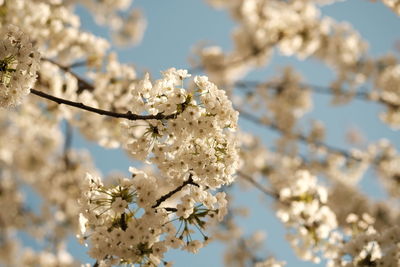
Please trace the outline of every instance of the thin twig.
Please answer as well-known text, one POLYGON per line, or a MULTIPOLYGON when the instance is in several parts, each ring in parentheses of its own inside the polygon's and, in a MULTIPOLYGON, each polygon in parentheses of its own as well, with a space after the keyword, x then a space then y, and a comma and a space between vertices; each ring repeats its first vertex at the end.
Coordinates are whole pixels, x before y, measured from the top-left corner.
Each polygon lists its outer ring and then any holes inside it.
POLYGON ((90 83, 74 72, 70 69, 74 64, 70 66, 64 66, 51 59, 45 58, 44 58, 41 60, 49 62, 57 66, 62 70, 70 74, 77 79, 78 83, 78 88, 77 93, 79 94, 85 90, 93 91, 95 90, 94 86, 90 83))
POLYGON ((249 258, 251 261, 251 265, 253 266, 256 264, 254 263, 260 262, 263 260, 260 258, 254 253, 253 249, 249 248, 250 247, 246 244, 246 240, 244 238, 240 238, 239 242, 238 240, 239 245, 249 257, 249 258))
MULTIPOLYGON (((346 150, 331 146, 327 144, 321 142, 311 141, 305 135, 301 134, 295 134, 292 136, 301 142, 306 144, 310 144, 311 143, 319 147, 325 148, 327 150, 334 153, 342 155, 347 158, 349 158, 358 161, 362 161, 362 158, 356 156, 352 154, 346 150)), ((246 119, 257 124, 262 125, 271 129, 272 130, 277 131, 281 133, 283 133, 283 132, 279 127, 272 123, 267 123, 256 116, 241 109, 237 107, 234 107, 239 113, 241 117, 246 119)))
POLYGON ((71 69, 73 68, 85 66, 87 63, 87 61, 85 60, 83 61, 78 61, 69 65, 68 68, 71 69))
POLYGON ((174 113, 167 115, 162 114, 164 113, 159 113, 155 115, 142 115, 134 114, 130 111, 123 113, 119 113, 106 110, 100 109, 85 105, 85 104, 64 99, 33 89, 30 89, 31 93, 59 104, 63 104, 74 107, 84 110, 103 115, 116 118, 122 118, 130 120, 164 120, 173 119, 177 117, 180 113, 174 113))
POLYGON ((63 155, 65 164, 67 169, 69 168, 70 164, 69 156, 68 156, 70 148, 71 148, 73 133, 71 125, 67 122, 69 121, 65 121, 65 137, 63 151, 63 155))
POLYGON ((165 201, 171 197, 175 194, 180 191, 187 185, 193 185, 198 187, 200 186, 196 183, 194 181, 192 176, 194 175, 190 174, 188 180, 187 180, 181 185, 176 188, 165 195, 159 198, 156 202, 152 207, 152 208, 156 208, 158 207, 165 201))
POLYGON ((246 174, 243 173, 239 171, 238 173, 240 177, 252 184, 254 186, 266 195, 271 197, 275 199, 276 199, 280 196, 277 193, 272 191, 265 188, 251 177, 246 174))
POLYGON ((65 122, 65 137, 63 151, 64 154, 67 154, 71 147, 72 141, 72 136, 73 134, 71 125, 66 121, 65 122))
MULTIPOLYGON (((241 80, 243 81, 238 81, 233 85, 237 88, 246 89, 252 89, 256 87, 260 87, 262 88, 276 90, 280 89, 281 85, 272 83, 255 81, 247 80, 241 80)), ((349 96, 353 97, 359 100, 371 102, 375 102, 389 106, 393 108, 400 108, 399 104, 389 102, 386 100, 380 97, 377 99, 371 98, 369 93, 360 91, 353 92, 349 92, 343 91, 349 96)), ((299 83, 299 88, 304 90, 309 89, 316 93, 327 95, 334 95, 336 89, 331 87, 327 87, 313 84, 305 83, 299 83)))

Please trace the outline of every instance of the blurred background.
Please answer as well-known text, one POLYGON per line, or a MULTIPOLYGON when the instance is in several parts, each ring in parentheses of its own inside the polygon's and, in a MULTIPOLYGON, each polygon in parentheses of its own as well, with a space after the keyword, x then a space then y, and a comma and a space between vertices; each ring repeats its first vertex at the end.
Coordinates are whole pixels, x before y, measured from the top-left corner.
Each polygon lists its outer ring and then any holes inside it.
MULTIPOLYGON (((235 24, 224 10, 216 10, 207 5, 205 1, 195 0, 188 1, 182 0, 138 0, 133 3, 134 7, 142 10, 147 21, 147 28, 141 43, 132 47, 112 47, 118 54, 120 61, 134 65, 139 74, 149 70, 156 79, 161 71, 171 67, 188 69, 192 68, 188 60, 193 54, 193 46, 203 43, 220 46, 228 52, 232 46, 230 35, 235 24)), ((321 120, 326 126, 326 143, 344 149, 349 149, 350 145, 346 141, 346 135, 351 129, 360 131, 367 142, 374 142, 382 138, 388 138, 398 149, 400 145, 399 134, 380 121, 378 117, 382 107, 372 103, 353 100, 350 105, 338 106, 331 106, 331 95, 313 94, 314 108, 300 123, 308 126, 312 120, 321 120)), ((377 56, 392 52, 397 53, 395 46, 399 39, 400 20, 394 13, 378 1, 352 0, 335 3, 322 7, 322 16, 329 16, 338 21, 346 21, 354 27, 369 44, 369 55, 377 56)), ((273 255, 279 260, 287 261, 287 266, 313 266, 308 262, 303 262, 297 259, 285 238, 286 231, 276 217, 271 206, 272 201, 250 186, 244 188, 235 184, 232 189, 235 207, 244 206, 250 208, 249 216, 237 218, 238 224, 242 227, 244 234, 248 236, 257 231, 266 232, 265 254, 260 256, 264 258, 273 255)), ((321 63, 313 60, 300 61, 295 58, 282 57, 276 52, 267 66, 249 74, 245 79, 261 81, 279 72, 285 66, 290 65, 301 74, 307 83, 327 86, 334 76, 331 70, 321 63)), ((133 162, 120 150, 107 150, 85 140, 75 131, 73 137, 73 147, 80 149, 84 148, 90 151, 98 168, 104 175, 114 171, 128 173, 128 168, 133 162)), ((220 242, 215 242, 200 250, 198 254, 193 255, 185 252, 169 252, 165 260, 174 262, 176 266, 223 266, 223 255, 226 248, 220 242)), ((267 147, 272 147, 277 134, 240 118, 240 128, 244 131, 259 136, 267 147)), ((78 14, 80 15, 83 28, 109 40, 108 30, 97 25, 87 11, 83 8, 78 8, 78 14)), ((375 199, 385 198, 385 194, 374 178, 374 173, 370 171, 361 184, 362 190, 375 199)), ((78 244, 71 235, 69 246, 70 252, 84 263, 93 261, 86 254, 86 248, 78 244)), ((39 200, 33 199, 32 205, 39 200)), ((29 244, 29 239, 25 240, 29 244)))

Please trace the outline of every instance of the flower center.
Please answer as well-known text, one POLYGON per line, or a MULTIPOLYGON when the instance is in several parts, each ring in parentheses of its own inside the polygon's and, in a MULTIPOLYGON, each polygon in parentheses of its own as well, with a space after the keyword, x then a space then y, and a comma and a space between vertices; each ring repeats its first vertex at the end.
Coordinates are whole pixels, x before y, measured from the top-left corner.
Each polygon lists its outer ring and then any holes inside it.
POLYGON ((10 80, 11 80, 12 72, 15 72, 16 70, 17 61, 14 56, 10 55, 10 56, 3 58, 5 59, 0 60, 0 71, 1 75, 0 78, 0 82, 6 85, 9 84, 10 80))

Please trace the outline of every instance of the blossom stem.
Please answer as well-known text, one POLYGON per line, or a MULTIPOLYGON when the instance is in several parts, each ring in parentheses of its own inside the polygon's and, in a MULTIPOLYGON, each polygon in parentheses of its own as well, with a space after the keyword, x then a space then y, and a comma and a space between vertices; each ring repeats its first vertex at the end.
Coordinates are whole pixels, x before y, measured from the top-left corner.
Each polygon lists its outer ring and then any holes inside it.
POLYGON ((117 118, 122 118, 130 120, 165 120, 172 119, 176 118, 179 113, 174 113, 167 115, 162 114, 164 113, 160 113, 153 115, 142 115, 134 114, 129 111, 125 113, 119 113, 105 110, 92 107, 79 102, 76 102, 60 98, 35 89, 30 89, 31 93, 59 104, 63 104, 81 109, 102 115, 117 118))
POLYGON ((182 190, 185 186, 189 184, 192 185, 199 187, 199 185, 193 181, 192 174, 190 174, 188 180, 187 180, 179 186, 165 195, 159 198, 156 202, 152 207, 152 208, 156 208, 158 207, 165 201, 171 197, 178 192, 182 190))

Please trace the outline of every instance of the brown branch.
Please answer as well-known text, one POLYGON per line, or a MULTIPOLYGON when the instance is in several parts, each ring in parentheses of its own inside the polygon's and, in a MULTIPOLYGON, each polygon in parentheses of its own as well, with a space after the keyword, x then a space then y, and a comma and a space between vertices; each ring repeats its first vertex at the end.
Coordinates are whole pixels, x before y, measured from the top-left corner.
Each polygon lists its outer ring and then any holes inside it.
MULTIPOLYGON (((329 151, 333 153, 339 154, 347 158, 349 158, 358 161, 362 161, 362 158, 356 156, 352 154, 346 150, 331 146, 327 144, 321 142, 311 141, 304 135, 302 134, 294 134, 293 137, 303 143, 308 144, 312 143, 314 145, 324 148, 329 151)), ((237 107, 234 107, 239 113, 241 117, 246 119, 257 124, 262 125, 269 128, 269 129, 282 133, 284 132, 277 126, 273 123, 267 123, 256 116, 241 109, 237 107)))
POLYGON ((271 197, 275 199, 279 198, 279 194, 271 190, 265 188, 251 177, 246 174, 243 173, 239 171, 238 173, 241 178, 247 181, 257 188, 259 190, 265 194, 266 195, 271 197))
POLYGON ((78 67, 82 67, 86 65, 87 63, 87 61, 85 60, 83 61, 78 61, 69 65, 68 68, 70 69, 78 67))
MULTIPOLYGON (((249 53, 240 57, 236 57, 219 64, 214 65, 214 67, 221 68, 230 68, 238 66, 256 58, 266 52, 266 50, 271 48, 278 42, 267 42, 260 47, 253 45, 249 53)), ((206 70, 206 68, 204 68, 204 65, 199 65, 195 67, 197 70, 201 69, 206 70)))
POLYGON ((166 207, 162 209, 164 209, 164 210, 172 212, 177 212, 177 209, 176 208, 166 207))
POLYGON ((59 104, 63 104, 81 109, 102 115, 117 118, 122 118, 130 120, 164 120, 173 119, 177 117, 180 113, 176 112, 168 115, 164 115, 163 113, 159 113, 155 115, 142 115, 134 114, 130 111, 124 113, 120 113, 109 111, 88 106, 82 103, 72 101, 64 99, 33 89, 30 89, 31 93, 59 104))
POLYGON ((93 85, 74 72, 69 68, 74 67, 74 63, 70 66, 64 66, 51 59, 45 58, 44 58, 41 60, 49 62, 59 67, 61 70, 70 74, 77 79, 78 83, 78 88, 77 93, 79 94, 85 90, 94 91, 95 89, 93 85))
MULTIPOLYGON (((369 93, 360 91, 354 92, 349 92, 343 91, 343 92, 354 98, 358 100, 370 102, 376 102, 388 106, 392 108, 400 108, 400 104, 392 103, 380 97, 376 99, 371 98, 369 93)), ((254 89, 255 87, 259 87, 267 89, 275 90, 279 90, 281 86, 280 84, 277 84, 265 82, 252 81, 248 80, 246 81, 238 81, 233 85, 237 88, 246 89, 254 89)), ((331 87, 327 87, 313 84, 303 83, 299 83, 299 89, 309 89, 313 92, 326 95, 334 95, 335 93, 334 91, 335 89, 331 87)))
POLYGON ((69 122, 67 120, 65 123, 65 137, 63 150, 63 154, 67 154, 68 153, 70 149, 72 144, 73 132, 72 128, 69 122))
POLYGON ((194 175, 190 174, 188 180, 187 180, 181 185, 176 188, 165 195, 159 198, 156 202, 152 207, 152 208, 156 208, 158 207, 165 201, 171 197, 175 194, 180 191, 187 185, 193 185, 199 187, 199 185, 193 181, 193 176, 194 175))

